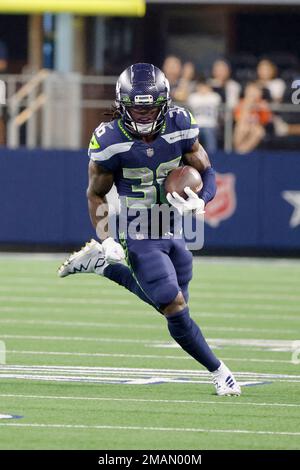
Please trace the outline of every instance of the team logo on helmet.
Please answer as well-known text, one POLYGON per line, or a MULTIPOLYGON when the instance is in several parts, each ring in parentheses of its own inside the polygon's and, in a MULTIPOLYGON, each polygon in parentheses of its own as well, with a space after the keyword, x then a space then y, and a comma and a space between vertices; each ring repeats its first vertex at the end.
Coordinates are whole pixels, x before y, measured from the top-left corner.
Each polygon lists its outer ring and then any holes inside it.
POLYGON ((218 227, 221 221, 225 220, 231 217, 235 211, 236 207, 235 177, 235 175, 231 173, 221 174, 216 172, 216 178, 217 190, 215 198, 208 204, 205 210, 205 222, 212 227, 218 227))

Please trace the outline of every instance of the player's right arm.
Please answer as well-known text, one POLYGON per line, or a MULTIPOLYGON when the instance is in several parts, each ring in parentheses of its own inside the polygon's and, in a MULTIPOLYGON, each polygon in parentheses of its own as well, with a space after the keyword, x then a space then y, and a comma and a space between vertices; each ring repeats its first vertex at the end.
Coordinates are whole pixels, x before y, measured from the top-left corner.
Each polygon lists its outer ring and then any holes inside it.
POLYGON ((108 230, 108 207, 106 198, 106 194, 110 191, 114 181, 113 174, 97 163, 90 160, 89 165, 89 183, 87 191, 89 214, 93 225, 96 230, 98 236, 102 241, 102 245, 106 260, 111 264, 121 262, 125 257, 124 251, 120 244, 115 241, 111 236, 108 230))
POLYGON ((108 209, 107 204, 106 195, 110 190, 114 181, 113 173, 109 171, 99 164, 91 160, 90 159, 88 172, 89 174, 89 182, 87 192, 88 205, 90 218, 93 225, 96 230, 98 235, 101 240, 105 240, 109 236, 107 223, 108 209))
POLYGON ((109 232, 108 223, 108 206, 106 196, 113 184, 115 171, 117 171, 119 159, 112 157, 110 149, 116 142, 113 133, 113 127, 108 123, 102 123, 95 131, 92 137, 89 147, 89 154, 90 158, 89 167, 89 183, 87 191, 88 205, 90 217, 98 237, 102 241, 102 245, 106 260, 111 264, 121 262, 125 257, 124 251, 120 244, 115 241, 109 232))

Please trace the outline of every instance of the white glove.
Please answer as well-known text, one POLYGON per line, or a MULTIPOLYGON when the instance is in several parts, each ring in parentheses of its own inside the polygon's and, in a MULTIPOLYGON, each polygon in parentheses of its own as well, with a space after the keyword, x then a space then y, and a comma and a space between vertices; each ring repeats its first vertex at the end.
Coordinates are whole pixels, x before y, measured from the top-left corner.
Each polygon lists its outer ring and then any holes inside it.
POLYGON ((205 214, 205 209, 204 211, 205 202, 200 198, 198 196, 190 187, 185 187, 184 190, 188 197, 189 198, 185 199, 176 192, 166 194, 166 197, 169 203, 176 208, 181 215, 194 210, 196 214, 205 214))
POLYGON ((123 249, 121 245, 115 241, 112 237, 107 237, 102 243, 103 250, 105 257, 106 261, 110 264, 113 264, 121 262, 125 259, 125 254, 123 249))

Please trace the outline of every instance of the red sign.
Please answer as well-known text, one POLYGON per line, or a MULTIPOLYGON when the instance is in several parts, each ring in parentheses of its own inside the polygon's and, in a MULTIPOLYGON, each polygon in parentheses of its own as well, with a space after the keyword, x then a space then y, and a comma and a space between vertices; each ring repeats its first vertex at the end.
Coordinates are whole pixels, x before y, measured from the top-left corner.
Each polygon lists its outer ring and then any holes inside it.
POLYGON ((235 179, 235 175, 231 173, 221 174, 216 173, 217 192, 215 198, 210 202, 208 204, 205 209, 205 222, 213 227, 217 227, 221 221, 230 218, 235 211, 236 207, 235 179))

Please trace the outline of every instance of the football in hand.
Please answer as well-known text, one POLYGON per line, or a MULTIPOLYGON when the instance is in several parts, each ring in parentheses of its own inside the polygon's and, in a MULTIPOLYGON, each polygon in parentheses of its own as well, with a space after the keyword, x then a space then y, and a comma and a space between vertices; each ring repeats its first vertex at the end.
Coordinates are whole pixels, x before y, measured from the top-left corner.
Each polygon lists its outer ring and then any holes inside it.
POLYGON ((201 189, 203 185, 202 179, 200 173, 196 169, 188 165, 184 165, 186 166, 181 166, 173 170, 168 174, 164 184, 166 194, 176 192, 185 199, 188 197, 184 191, 184 187, 190 187, 194 192, 198 193, 201 189))

